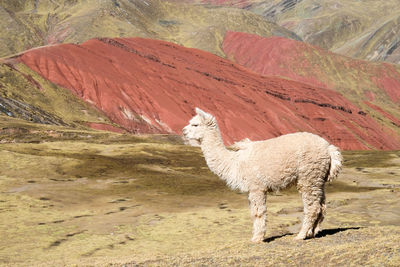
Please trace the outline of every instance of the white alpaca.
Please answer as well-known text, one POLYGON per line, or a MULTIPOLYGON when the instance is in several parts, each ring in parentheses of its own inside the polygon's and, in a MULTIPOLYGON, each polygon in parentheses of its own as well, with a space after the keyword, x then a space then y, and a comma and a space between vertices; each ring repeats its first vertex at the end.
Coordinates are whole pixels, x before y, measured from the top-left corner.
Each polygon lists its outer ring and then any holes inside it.
POLYGON ((285 188, 296 183, 298 189, 301 193, 304 206, 304 217, 302 228, 295 239, 304 239, 314 237, 318 232, 325 213, 325 198, 324 185, 326 181, 331 181, 337 177, 342 165, 342 157, 338 148, 328 143, 325 139, 310 133, 294 133, 263 141, 257 141, 253 142, 248 139, 235 144, 233 150, 228 150, 224 145, 215 117, 201 110, 196 108, 197 115, 190 120, 189 124, 183 128, 183 134, 186 141, 193 146, 201 146, 207 164, 211 171, 227 182, 232 189, 239 189, 244 192, 249 192, 249 199, 251 214, 253 221, 253 242, 259 242, 263 241, 266 229, 266 192, 285 188))

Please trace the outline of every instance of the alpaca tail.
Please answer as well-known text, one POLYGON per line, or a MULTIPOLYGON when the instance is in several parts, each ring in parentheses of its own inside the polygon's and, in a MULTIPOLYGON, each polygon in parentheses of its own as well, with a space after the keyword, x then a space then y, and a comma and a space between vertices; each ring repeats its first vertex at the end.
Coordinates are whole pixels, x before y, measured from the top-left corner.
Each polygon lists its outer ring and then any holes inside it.
POLYGON ((335 146, 333 145, 329 145, 328 148, 328 152, 331 159, 331 162, 329 172, 327 179, 327 181, 331 182, 333 180, 337 177, 342 167, 343 158, 341 154, 339 149, 335 146))

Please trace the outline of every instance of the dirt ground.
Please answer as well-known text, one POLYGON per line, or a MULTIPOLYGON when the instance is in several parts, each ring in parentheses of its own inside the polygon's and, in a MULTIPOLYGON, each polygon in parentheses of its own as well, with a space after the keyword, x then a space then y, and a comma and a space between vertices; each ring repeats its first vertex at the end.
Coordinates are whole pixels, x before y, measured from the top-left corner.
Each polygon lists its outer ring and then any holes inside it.
POLYGON ((71 129, 63 127, 43 126, 0 116, 0 266, 161 266, 165 265, 214 266, 316 266, 352 266, 367 265, 400 266, 400 151, 344 152, 345 168, 339 178, 327 186, 327 213, 322 232, 317 238, 303 241, 293 241, 302 221, 302 205, 299 194, 293 189, 268 195, 268 222, 265 242, 258 244, 250 243, 252 223, 250 219, 246 194, 231 190, 207 169, 200 150, 182 145, 178 136, 133 136, 96 131, 71 129))

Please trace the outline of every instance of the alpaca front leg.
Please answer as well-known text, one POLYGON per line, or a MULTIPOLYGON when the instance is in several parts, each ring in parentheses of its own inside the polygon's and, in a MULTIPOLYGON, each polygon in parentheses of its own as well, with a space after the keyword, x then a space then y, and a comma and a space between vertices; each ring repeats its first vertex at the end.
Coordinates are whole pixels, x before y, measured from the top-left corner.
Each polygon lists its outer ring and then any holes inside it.
POLYGON ((261 242, 263 241, 266 230, 266 192, 262 191, 251 191, 249 194, 249 202, 250 206, 251 216, 253 220, 253 236, 251 240, 253 242, 261 242))

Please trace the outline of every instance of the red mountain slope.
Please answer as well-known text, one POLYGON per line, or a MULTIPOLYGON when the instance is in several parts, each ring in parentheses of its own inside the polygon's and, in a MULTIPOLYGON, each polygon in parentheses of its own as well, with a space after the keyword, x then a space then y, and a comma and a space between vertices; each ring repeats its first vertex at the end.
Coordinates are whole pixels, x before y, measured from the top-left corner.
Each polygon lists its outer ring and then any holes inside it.
POLYGON ((174 132, 179 134, 194 113, 194 107, 198 106, 216 115, 224 138, 227 143, 247 137, 253 140, 265 139, 287 133, 299 131, 308 131, 322 135, 343 149, 400 149, 400 140, 389 129, 385 129, 370 117, 341 95, 333 90, 327 90, 297 82, 278 78, 263 77, 229 61, 206 52, 182 47, 166 42, 140 38, 114 39, 102 38, 88 41, 80 45, 66 44, 32 50, 20 56, 21 61, 47 79, 70 90, 75 94, 104 112, 109 118, 131 132, 174 132))
POLYGON ((376 63, 354 59, 333 53, 315 46, 305 43, 281 37, 275 37, 265 38, 257 35, 238 32, 227 32, 224 39, 223 45, 223 49, 227 57, 244 66, 258 73, 269 76, 280 76, 330 89, 334 89, 346 94, 349 90, 364 94, 366 99, 372 97, 377 93, 386 93, 390 100, 400 104, 400 67, 392 64, 384 63, 376 63))
POLYGON ((380 122, 396 131, 399 136, 400 128, 398 123, 400 116, 400 66, 392 64, 363 61, 339 55, 305 43, 278 37, 265 38, 255 35, 238 32, 228 32, 224 38, 223 48, 228 58, 262 75, 275 76, 282 76, 294 80, 338 91, 363 110, 374 115, 380 122))

